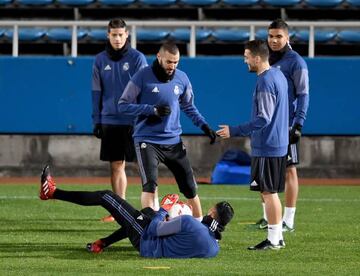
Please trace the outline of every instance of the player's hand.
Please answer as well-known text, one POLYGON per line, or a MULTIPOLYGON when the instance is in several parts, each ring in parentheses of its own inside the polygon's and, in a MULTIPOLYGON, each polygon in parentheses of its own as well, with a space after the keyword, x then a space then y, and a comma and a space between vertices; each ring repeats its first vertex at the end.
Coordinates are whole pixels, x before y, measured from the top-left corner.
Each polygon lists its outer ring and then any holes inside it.
POLYGON ((179 195, 177 194, 166 194, 161 201, 160 206, 167 211, 169 211, 173 205, 177 203, 179 200, 179 195))
POLYGON ((102 128, 101 124, 95 124, 94 128, 93 129, 93 135, 99 139, 101 139, 103 134, 102 128))
POLYGON ((169 105, 156 105, 154 108, 154 112, 156 116, 161 117, 169 115, 171 113, 171 109, 169 105))
POLYGON ((290 144, 294 144, 298 142, 300 139, 302 132, 301 134, 302 126, 299 124, 295 124, 291 129, 289 135, 289 142, 290 144))
POLYGON ((216 134, 222 138, 229 138, 230 136, 230 130, 228 125, 219 125, 220 129, 216 131, 216 134))
POLYGON ((201 129, 204 133, 206 135, 210 138, 210 144, 214 144, 216 140, 216 136, 217 136, 215 131, 210 128, 209 125, 205 124, 203 125, 202 125, 201 129))

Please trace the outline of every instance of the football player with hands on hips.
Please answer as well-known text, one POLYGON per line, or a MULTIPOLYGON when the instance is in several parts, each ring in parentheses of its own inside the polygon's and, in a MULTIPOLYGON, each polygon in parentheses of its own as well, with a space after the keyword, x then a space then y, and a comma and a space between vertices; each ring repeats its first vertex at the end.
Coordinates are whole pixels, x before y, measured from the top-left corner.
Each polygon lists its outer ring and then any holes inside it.
POLYGON ((251 144, 251 179, 250 190, 256 191, 260 192, 265 202, 266 212, 269 224, 267 238, 263 241, 256 245, 248 247, 249 250, 255 250, 278 249, 285 247, 282 233, 281 212, 281 203, 277 193, 284 191, 285 181, 286 155, 289 141, 288 136, 288 109, 287 82, 285 77, 279 69, 271 67, 268 60, 269 56, 269 50, 266 42, 259 40, 253 40, 245 43, 244 60, 248 67, 249 71, 257 74, 257 79, 253 96, 252 108, 250 121, 236 126, 221 125, 217 133, 220 137, 225 138, 237 136, 250 136, 251 144))
POLYGON ((194 95, 190 81, 186 73, 176 68, 180 59, 179 49, 175 44, 168 42, 162 45, 152 65, 141 70, 131 79, 119 101, 118 109, 120 114, 136 116, 133 136, 142 183, 142 190, 141 199, 142 207, 150 207, 156 210, 154 194, 157 192, 158 168, 160 162, 166 165, 174 175, 180 191, 192 207, 194 217, 201 221, 202 213, 200 199, 197 193, 197 186, 190 163, 187 157, 186 150, 180 136, 182 132, 180 121, 180 113, 181 109, 192 121, 198 127, 210 138, 210 145, 215 142, 216 134, 207 123, 194 104, 194 95))
POLYGON ((226 226, 231 220, 234 214, 233 208, 228 202, 224 201, 218 203, 211 208, 201 222, 200 222, 190 215, 181 215, 168 219, 168 210, 171 210, 175 205, 179 203, 179 196, 174 194, 165 196, 162 201, 163 207, 156 211, 149 207, 144 208, 140 210, 136 209, 126 201, 110 190, 90 192, 74 191, 66 191, 58 188, 53 177, 51 176, 49 166, 45 166, 41 175, 40 192, 39 196, 41 200, 46 200, 55 199, 65 201, 84 206, 101 206, 109 212, 120 226, 120 228, 108 236, 87 244, 87 251, 95 253, 100 253, 107 247, 114 243, 123 239, 128 238, 135 249, 139 251, 140 255, 144 257, 157 258, 204 258, 215 257, 219 251, 218 241, 221 240, 221 236, 226 226))
MULTIPOLYGON (((299 162, 299 149, 301 133, 306 117, 309 104, 309 80, 307 64, 303 58, 295 51, 291 47, 289 41, 289 28, 287 23, 281 19, 276 19, 268 26, 268 44, 270 51, 269 63, 273 67, 279 68, 285 76, 288 82, 289 114, 289 140, 285 188, 285 204, 283 216, 283 231, 293 232, 295 229, 295 218, 296 206, 298 195, 298 178, 296 166, 299 162)), ((263 202, 263 217, 257 223, 261 229, 267 228, 267 219, 263 202)))
MULTIPOLYGON (((109 162, 111 173, 111 180, 112 190, 121 197, 125 199, 127 184, 127 179, 125 171, 126 162, 133 162, 135 159, 135 151, 132 136, 132 130, 134 117, 130 116, 119 115, 117 109, 117 103, 131 77, 139 70, 147 65, 145 56, 140 52, 135 49, 131 48, 128 39, 128 32, 126 23, 121 19, 111 19, 108 25, 107 34, 108 39, 106 43, 105 50, 96 55, 93 66, 92 79, 92 105, 93 133, 95 137, 101 139, 100 160, 109 162)), ((109 216, 103 219, 103 221, 113 221, 113 217, 109 216)))

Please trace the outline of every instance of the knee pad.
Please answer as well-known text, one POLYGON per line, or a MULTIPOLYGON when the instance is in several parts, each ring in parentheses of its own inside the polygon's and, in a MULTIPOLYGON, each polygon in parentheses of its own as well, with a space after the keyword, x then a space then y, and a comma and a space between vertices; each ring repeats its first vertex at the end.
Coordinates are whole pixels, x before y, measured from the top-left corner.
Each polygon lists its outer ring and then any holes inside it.
POLYGON ((148 181, 150 182, 145 182, 147 183, 143 184, 142 189, 143 192, 154 193, 155 193, 156 187, 157 187, 157 183, 153 181, 148 181))

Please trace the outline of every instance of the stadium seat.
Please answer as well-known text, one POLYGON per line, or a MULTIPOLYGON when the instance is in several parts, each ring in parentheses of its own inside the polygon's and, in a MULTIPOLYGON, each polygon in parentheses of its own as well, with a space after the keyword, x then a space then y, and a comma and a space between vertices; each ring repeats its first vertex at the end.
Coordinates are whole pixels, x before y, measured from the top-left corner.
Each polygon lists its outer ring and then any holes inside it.
POLYGON ((289 7, 294 6, 300 3, 302 1, 300 0, 263 0, 263 3, 270 6, 277 7, 289 7))
POLYGON ((213 31, 212 36, 217 40, 227 42, 232 41, 230 42, 243 41, 248 40, 250 35, 249 29, 234 28, 230 28, 228 29, 218 29, 213 31))
POLYGON ((305 0, 306 5, 318 8, 332 8, 340 5, 343 1, 344 0, 305 0))
POLYGON ((56 0, 56 2, 62 5, 73 6, 85 6, 93 3, 96 0, 56 0))
POLYGON ((144 29, 138 29, 137 32, 137 40, 144 41, 160 41, 164 39, 169 35, 169 31, 168 30, 160 29, 153 29, 148 28, 144 29))
MULTIPOLYGON (((268 29, 266 28, 260 28, 262 29, 258 29, 255 34, 255 38, 258 39, 267 40, 268 34, 268 29)), ((295 31, 291 30, 289 30, 289 37, 291 38, 295 35, 295 31)))
POLYGON ((255 37, 256 39, 267 40, 268 34, 268 30, 263 28, 262 29, 258 29, 255 34, 255 37))
POLYGON ((337 35, 338 37, 341 42, 354 43, 360 43, 360 29, 347 29, 339 31, 337 35))
MULTIPOLYGON (((336 37, 337 33, 337 31, 333 29, 315 29, 314 38, 316 42, 321 42, 323 43, 328 42, 332 40, 336 37)), ((307 29, 305 30, 301 30, 297 31, 295 35, 297 39, 301 40, 299 41, 308 42, 309 40, 309 30, 307 29)))
POLYGON ((12 3, 12 0, 0 0, 0 5, 6 5, 12 3))
MULTIPOLYGON (((20 41, 35 41, 41 39, 46 33, 46 31, 42 29, 36 28, 27 28, 23 27, 25 28, 19 28, 18 31, 18 36, 20 41)), ((5 36, 9 39, 12 39, 13 37, 13 30, 11 29, 12 30, 8 30, 5 32, 5 36)))
POLYGON ((50 5, 55 1, 53 0, 17 0, 17 3, 22 5, 33 6, 41 6, 50 5))
POLYGON ((144 5, 157 6, 169 6, 175 4, 177 0, 139 0, 139 4, 140 3, 144 5))
POLYGON ((118 6, 123 6, 132 4, 136 1, 134 0, 98 0, 98 3, 102 4, 101 5, 118 6))
POLYGON ((0 29, 0 38, 5 34, 6 30, 4 29, 0 29))
POLYGON ((221 2, 227 5, 238 6, 251 6, 256 5, 261 1, 259 0, 222 0, 221 2))
MULTIPOLYGON (((176 29, 170 33, 170 37, 174 39, 179 41, 188 42, 190 39, 190 29, 188 28, 178 28, 180 29, 176 29)), ((196 29, 196 41, 203 41, 207 39, 211 34, 212 33, 211 30, 201 29, 196 29)))
POLYGON ((191 6, 210 6, 217 3, 220 0, 180 0, 180 3, 191 6))
POLYGON ((88 33, 87 35, 92 39, 90 40, 101 41, 106 41, 107 39, 107 30, 103 28, 101 29, 91 29, 88 33))
POLYGON ((346 3, 351 7, 356 7, 354 8, 359 7, 360 7, 360 0, 346 0, 346 3))
MULTIPOLYGON (((65 42, 67 41, 71 41, 72 37, 72 29, 68 28, 52 28, 54 29, 50 29, 46 32, 46 36, 51 40, 56 41, 61 41, 65 42)), ((84 38, 87 34, 87 31, 79 29, 77 31, 77 38, 80 39, 84 38)))

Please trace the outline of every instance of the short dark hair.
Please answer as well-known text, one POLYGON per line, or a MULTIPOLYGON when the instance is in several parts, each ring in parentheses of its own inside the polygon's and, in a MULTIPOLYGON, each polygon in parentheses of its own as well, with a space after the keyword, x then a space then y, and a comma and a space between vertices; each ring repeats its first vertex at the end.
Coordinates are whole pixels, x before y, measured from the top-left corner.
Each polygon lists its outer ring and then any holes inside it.
POLYGON ((125 28, 127 27, 126 23, 123 19, 117 18, 113 19, 111 19, 108 24, 108 34, 110 31, 110 29, 115 28, 125 28))
POLYGON ((245 43, 245 49, 249 49, 253 57, 254 56, 260 56, 263 61, 264 61, 268 60, 269 56, 269 51, 268 46, 266 42, 262 40, 252 40, 245 43))
POLYGON ((284 30, 288 32, 289 27, 287 23, 282 19, 277 19, 275 20, 269 25, 268 29, 280 29, 284 30))
POLYGON ((234 215, 234 211, 231 205, 227 201, 223 201, 216 204, 215 207, 217 213, 217 217, 216 219, 219 223, 219 224, 224 226, 228 224, 230 222, 234 215))
POLYGON ((168 41, 164 43, 163 43, 160 48, 160 51, 165 51, 170 53, 174 55, 178 54, 179 53, 179 49, 177 45, 173 42, 172 41, 168 41))

